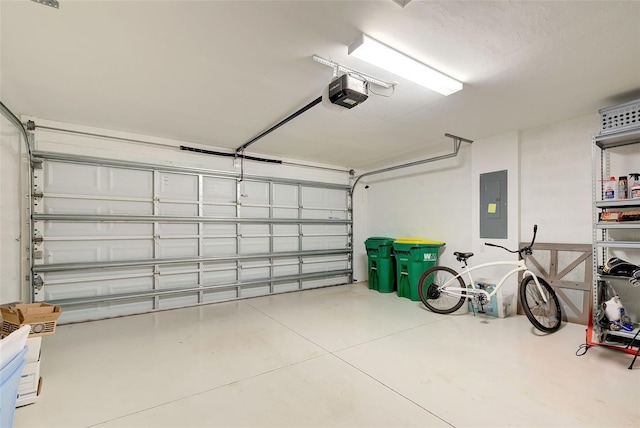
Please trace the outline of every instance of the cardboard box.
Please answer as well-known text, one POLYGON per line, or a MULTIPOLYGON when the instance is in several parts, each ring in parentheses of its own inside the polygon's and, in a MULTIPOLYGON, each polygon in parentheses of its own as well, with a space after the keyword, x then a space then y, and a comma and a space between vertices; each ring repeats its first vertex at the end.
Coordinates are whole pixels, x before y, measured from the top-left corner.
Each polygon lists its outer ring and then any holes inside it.
POLYGON ((1 334, 5 336, 27 324, 31 326, 31 332, 29 337, 40 336, 44 336, 54 334, 56 328, 57 320, 61 314, 61 310, 60 306, 53 305, 46 303, 39 303, 27 304, 16 303, 0 306, 0 312, 3 317, 1 334))
POLYGON ((18 391, 16 402, 16 407, 19 407, 31 404, 36 402, 41 392, 42 386, 42 377, 38 377, 37 388, 27 391, 18 391))
POLYGON ((37 362, 27 363, 23 368, 20 381, 18 388, 18 393, 22 392, 26 393, 37 390, 40 376, 40 361, 35 361, 37 362))
POLYGON ((28 348, 25 358, 26 363, 31 363, 36 362, 40 360, 41 352, 41 345, 42 339, 41 335, 36 337, 29 337, 27 340, 26 345, 28 348))
POLYGON ((27 363, 22 370, 20 381, 17 392, 16 407, 18 407, 34 403, 40 394, 42 385, 42 379, 40 375, 40 361, 38 361, 27 363))

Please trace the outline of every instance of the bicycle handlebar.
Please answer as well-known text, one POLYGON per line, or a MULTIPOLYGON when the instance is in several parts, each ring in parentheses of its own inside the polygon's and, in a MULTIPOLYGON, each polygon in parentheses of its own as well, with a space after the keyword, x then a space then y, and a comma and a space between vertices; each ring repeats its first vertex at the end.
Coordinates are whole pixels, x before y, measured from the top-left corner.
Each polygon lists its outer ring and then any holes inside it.
POLYGON ((485 243, 486 246, 501 248, 511 253, 518 253, 520 258, 522 258, 522 252, 526 252, 524 253, 530 255, 532 251, 531 248, 534 244, 536 238, 537 232, 537 225, 534 225, 533 230, 533 237, 531 243, 527 246, 521 248, 517 250, 511 250, 503 246, 491 243, 485 243))
POLYGON ((531 247, 535 244, 534 243, 536 238, 537 230, 537 224, 535 224, 533 228, 533 237, 530 245, 528 246, 531 247))

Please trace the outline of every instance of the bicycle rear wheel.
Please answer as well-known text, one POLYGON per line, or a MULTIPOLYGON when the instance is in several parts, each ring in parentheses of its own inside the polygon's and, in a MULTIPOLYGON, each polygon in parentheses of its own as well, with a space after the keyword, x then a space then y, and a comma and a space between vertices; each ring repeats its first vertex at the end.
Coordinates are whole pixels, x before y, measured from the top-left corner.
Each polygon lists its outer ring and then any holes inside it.
MULTIPOLYGON (((418 284, 418 288, 420 299, 428 309, 436 313, 443 314, 448 314, 456 311, 463 305, 466 299, 466 292, 462 291, 462 296, 449 294, 446 290, 439 288, 444 284, 458 274, 452 269, 445 267, 437 266, 426 271, 421 277, 418 284)), ((466 288, 464 281, 459 277, 450 283, 450 287, 455 287, 466 288)))
POLYGON ((532 276, 527 276, 521 283, 519 292, 521 304, 525 314, 534 327, 543 332, 549 333, 558 330, 561 324, 562 316, 560 303, 555 293, 549 284, 543 279, 538 276, 538 280, 545 298, 543 298, 532 276))

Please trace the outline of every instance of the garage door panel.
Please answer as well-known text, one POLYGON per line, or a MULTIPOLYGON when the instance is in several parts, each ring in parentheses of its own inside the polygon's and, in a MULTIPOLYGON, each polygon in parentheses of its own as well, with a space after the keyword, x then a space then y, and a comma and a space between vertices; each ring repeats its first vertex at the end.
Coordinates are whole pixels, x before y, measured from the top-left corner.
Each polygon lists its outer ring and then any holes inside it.
POLYGON ((205 237, 226 236, 231 236, 235 237, 236 233, 236 226, 233 224, 219 224, 212 223, 208 224, 203 224, 203 233, 205 237))
POLYGON ((254 280, 259 279, 266 279, 270 277, 270 267, 263 267, 253 268, 243 267, 240 272, 240 279, 244 281, 254 280))
POLYGON ((158 203, 158 214, 162 216, 188 216, 193 217, 198 215, 199 208, 197 203, 183 203, 158 203))
POLYGON ((320 235, 347 235, 348 231, 346 225, 342 224, 335 225, 302 225, 302 229, 303 235, 311 234, 320 235))
POLYGON ((176 274, 190 274, 199 271, 199 263, 189 263, 187 264, 169 264, 165 265, 161 264, 156 266, 155 270, 161 277, 176 274))
POLYGON ((298 209, 296 208, 273 208, 273 217, 276 218, 283 218, 285 219, 290 218, 298 218, 298 209))
POLYGON ((269 183, 262 182, 248 181, 244 181, 240 183, 241 195, 241 200, 243 204, 263 204, 268 205, 270 201, 269 183))
POLYGON ((110 296, 116 294, 149 291, 153 289, 153 277, 147 277, 120 279, 112 279, 96 281, 89 281, 78 283, 47 285, 46 290, 45 296, 47 300, 56 300, 83 297, 110 296))
POLYGON ((240 233, 242 236, 249 235, 270 235, 270 226, 267 224, 241 224, 239 228, 240 233))
POLYGON ((47 284, 66 283, 75 283, 96 280, 109 280, 115 277, 151 277, 153 274, 153 266, 135 267, 128 267, 124 266, 116 269, 95 269, 71 270, 48 272, 43 272, 39 273, 47 284))
POLYGON ((228 255, 236 254, 236 238, 207 238, 203 240, 203 252, 205 257, 228 255))
POLYGON ((203 296, 203 303, 210 303, 231 300, 238 298, 236 288, 223 288, 218 290, 206 291, 203 296))
POLYGON ((240 254, 247 254, 266 253, 270 252, 270 238, 243 238, 240 242, 240 254))
POLYGON ((49 222, 44 225, 44 235, 48 238, 68 238, 71 240, 76 237, 83 237, 87 238, 96 237, 106 237, 110 236, 129 237, 143 236, 151 238, 153 234, 153 228, 151 224, 135 223, 107 223, 85 222, 49 222))
POLYGON ((54 162, 48 162, 45 167, 44 182, 44 191, 48 193, 69 194, 95 194, 102 184, 100 178, 102 174, 102 168, 89 165, 54 162))
POLYGON ((273 231, 274 235, 278 236, 279 235, 292 235, 297 237, 298 235, 298 225, 292 224, 294 225, 288 224, 276 224, 274 225, 273 226, 273 231))
POLYGON ((191 272, 193 273, 169 274, 160 274, 158 282, 158 288, 161 289, 186 288, 193 288, 198 285, 198 272, 191 272))
POLYGON ((287 283, 277 283, 273 285, 274 293, 282 293, 295 291, 299 290, 300 286, 298 282, 289 282, 287 283))
POLYGON ((47 162, 45 168, 44 192, 53 194, 107 196, 117 197, 118 196, 132 198, 152 198, 152 191, 153 173, 149 171, 134 170, 109 167, 98 167, 89 165, 55 162, 47 162))
POLYGON ((302 209, 302 219, 319 219, 342 220, 346 220, 346 212, 338 210, 314 209, 302 209))
POLYGON ((298 196, 298 186, 281 184, 273 184, 273 204, 276 206, 289 206, 296 207, 299 205, 298 196))
POLYGON ((204 205, 203 208, 203 215, 207 217, 228 218, 234 218, 236 215, 236 205, 230 206, 224 206, 204 205))
POLYGON ((274 274, 274 276, 280 276, 297 275, 299 272, 299 267, 296 263, 296 265, 274 266, 273 270, 274 274))
POLYGON ((334 285, 338 285, 347 283, 349 281, 348 276, 343 276, 341 277, 337 277, 321 279, 309 280, 302 281, 302 289, 309 289, 329 286, 334 285))
POLYGON ((258 207, 244 206, 244 204, 241 208, 241 213, 240 217, 245 218, 269 218, 269 213, 270 209, 267 207, 258 207))
POLYGON ((348 247, 348 240, 347 236, 343 237, 330 236, 325 238, 321 237, 302 237, 302 250, 309 250, 307 251, 316 250, 344 249, 348 247))
POLYGON ((274 245, 273 251, 276 252, 299 251, 299 239, 296 237, 273 237, 273 247, 274 245))
POLYGON ((158 239, 158 258, 174 258, 193 257, 198 256, 199 246, 199 242, 197 238, 195 239, 158 239))
MULTIPOLYGON (((130 301, 104 302, 88 304, 82 304, 74 305, 73 311, 63 311, 59 319, 58 323, 68 323, 96 319, 132 315, 148 312, 154 309, 154 302, 152 298, 140 299, 130 301)), ((126 331, 123 327, 123 335, 126 331)))
POLYGON ((236 199, 236 181, 234 180, 209 177, 203 177, 203 199, 205 203, 235 203, 236 199))
POLYGON ((197 236, 198 234, 198 224, 178 223, 158 223, 157 232, 160 236, 182 236, 186 235, 197 236))
POLYGON ((195 305, 199 303, 198 295, 194 293, 190 294, 178 296, 161 296, 159 300, 159 309, 171 309, 178 308, 195 305))
POLYGON ((148 202, 140 201, 120 201, 64 198, 45 199, 43 207, 43 212, 47 214, 76 214, 99 215, 151 215, 153 212, 153 205, 150 199, 148 202))
POLYGON ((263 284, 257 285, 247 287, 243 287, 241 291, 241 297, 244 298, 256 297, 263 296, 271 294, 271 288, 269 284, 263 284))
POLYGON ((347 209, 347 194, 342 190, 313 187, 302 187, 302 205, 305 207, 309 206, 316 207, 321 207, 329 209, 347 209))
POLYGON ((159 173, 159 183, 158 196, 160 200, 194 201, 198 201, 198 187, 199 179, 197 175, 169 173, 159 173))
POLYGON ((151 198, 153 194, 152 189, 153 177, 153 173, 149 171, 134 170, 126 169, 109 168, 103 167, 109 178, 106 189, 101 189, 100 194, 104 194, 108 196, 119 196, 131 198, 151 198))
POLYGON ((115 261, 138 259, 152 258, 153 254, 153 242, 150 240, 130 240, 128 241, 109 241, 89 242, 85 241, 65 242, 59 241, 45 242, 44 255, 44 259, 46 264, 59 263, 73 263, 92 262, 115 261))
POLYGON ((326 272, 334 270, 341 270, 348 269, 348 261, 331 261, 318 263, 302 264, 302 272, 305 273, 326 272))
POLYGON ((38 173, 34 183, 44 196, 35 200, 34 214, 78 215, 78 221, 36 218, 38 242, 34 244, 37 254, 34 271, 44 282, 43 291, 35 291, 36 300, 64 301, 62 322, 96 319, 297 290, 322 286, 342 283, 350 277, 289 280, 290 276, 313 275, 350 268, 349 258, 334 255, 312 258, 295 256, 282 259, 270 253, 349 249, 350 227, 342 224, 326 224, 327 219, 347 219, 348 188, 337 189, 331 184, 307 185, 279 180, 249 178, 243 181, 208 173, 196 173, 186 168, 181 172, 139 166, 127 168, 119 161, 108 167, 108 160, 92 164, 84 158, 76 163, 43 159, 44 174, 38 173), (317 224, 281 224, 280 219, 322 220, 317 224), (172 218, 154 222, 136 216, 186 217, 175 223, 172 218), (82 264, 113 262, 101 269, 82 264), (95 221, 86 221, 85 215, 106 216, 95 221), (225 259, 198 262, 199 257, 225 259), (108 215, 122 216, 115 223, 108 215), (103 299, 95 304, 82 300, 103 299), (224 219, 219 223, 211 221, 211 217, 224 219), (285 277, 287 282, 281 284, 277 277, 285 277), (184 258, 197 260, 184 263, 184 258))
POLYGON ((237 278, 237 272, 235 264, 227 270, 209 271, 203 273, 203 280, 205 285, 220 283, 222 284, 235 282, 237 278))

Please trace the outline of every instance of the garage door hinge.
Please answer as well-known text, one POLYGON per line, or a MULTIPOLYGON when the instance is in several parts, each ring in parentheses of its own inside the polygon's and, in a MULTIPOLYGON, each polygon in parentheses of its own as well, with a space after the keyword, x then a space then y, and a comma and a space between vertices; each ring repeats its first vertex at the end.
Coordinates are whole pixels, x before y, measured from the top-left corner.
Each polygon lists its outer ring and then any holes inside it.
POLYGON ((39 232, 35 232, 33 236, 33 243, 37 244, 42 243, 43 239, 43 237, 39 232))
POLYGON ((32 159, 31 162, 32 168, 35 169, 41 170, 43 167, 43 160, 41 159, 32 159))
POLYGON ((32 192, 32 197, 35 199, 40 199, 43 197, 43 193, 40 188, 35 187, 32 192))
POLYGON ((34 277, 32 284, 34 288, 40 290, 44 285, 45 284, 43 280, 40 276, 40 275, 35 274, 34 277))

